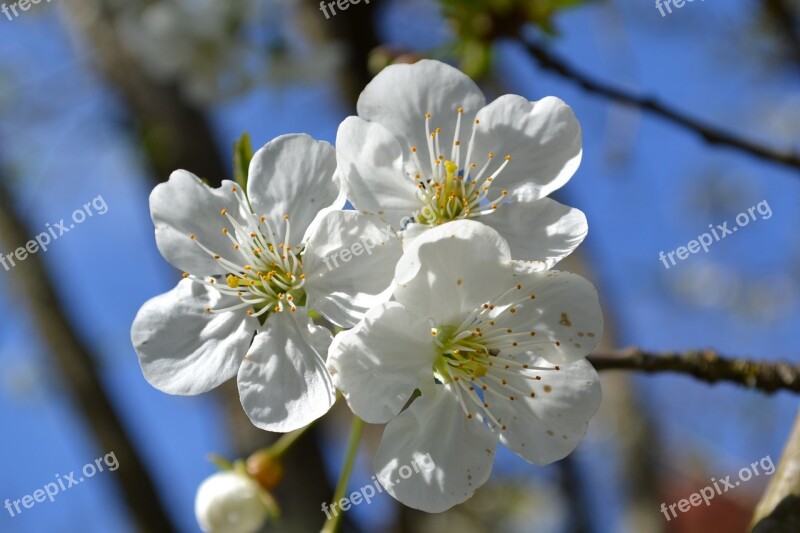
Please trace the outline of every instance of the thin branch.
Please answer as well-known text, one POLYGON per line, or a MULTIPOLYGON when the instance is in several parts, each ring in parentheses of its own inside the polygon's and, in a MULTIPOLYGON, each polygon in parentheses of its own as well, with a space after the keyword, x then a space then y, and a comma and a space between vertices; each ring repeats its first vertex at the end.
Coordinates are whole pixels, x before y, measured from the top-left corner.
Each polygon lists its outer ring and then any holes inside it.
POLYGON ((617 370, 629 370, 650 373, 670 372, 689 375, 707 383, 727 382, 768 393, 772 393, 785 390, 800 393, 800 365, 793 365, 787 362, 754 361, 746 359, 737 359, 725 358, 710 350, 700 351, 653 353, 632 348, 627 350, 607 354, 601 353, 590 355, 588 359, 598 371, 617 370))
POLYGON ((576 69, 566 61, 540 45, 520 39, 521 43, 540 66, 576 83, 587 91, 603 96, 619 103, 643 109, 663 118, 668 121, 692 131, 711 144, 729 147, 765 160, 794 168, 800 170, 800 155, 790 149, 777 149, 744 139, 716 127, 712 126, 663 104, 652 97, 637 95, 606 83, 599 81, 576 69))

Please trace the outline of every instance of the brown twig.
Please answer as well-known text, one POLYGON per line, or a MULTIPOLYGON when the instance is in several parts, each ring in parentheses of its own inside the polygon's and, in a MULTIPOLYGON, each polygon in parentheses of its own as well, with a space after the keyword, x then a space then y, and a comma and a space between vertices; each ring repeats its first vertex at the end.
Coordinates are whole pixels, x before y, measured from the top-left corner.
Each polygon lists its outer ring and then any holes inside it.
POLYGON ((682 352, 652 353, 633 348, 618 352, 607 354, 601 353, 590 355, 588 359, 598 371, 617 370, 629 370, 650 373, 670 372, 689 375, 708 383, 727 382, 768 393, 772 393, 785 390, 800 393, 800 365, 793 365, 787 362, 755 361, 744 359, 725 358, 710 350, 682 352))
POLYGON ((800 155, 790 149, 777 149, 744 139, 716 127, 712 126, 663 104, 651 97, 637 95, 597 80, 584 73, 579 71, 567 62, 540 45, 520 39, 521 43, 540 66, 576 83, 587 91, 603 96, 619 103, 643 109, 668 121, 694 132, 709 144, 729 147, 765 160, 800 170, 800 155))

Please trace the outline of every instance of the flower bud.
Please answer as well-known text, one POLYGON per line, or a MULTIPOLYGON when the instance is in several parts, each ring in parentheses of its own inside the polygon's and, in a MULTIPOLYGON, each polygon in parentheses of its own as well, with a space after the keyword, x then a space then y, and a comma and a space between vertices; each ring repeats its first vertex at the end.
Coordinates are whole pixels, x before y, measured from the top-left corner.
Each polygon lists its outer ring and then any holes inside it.
POLYGON ((276 487, 283 479, 284 470, 280 459, 276 457, 268 450, 264 450, 249 457, 246 464, 248 474, 260 484, 265 490, 270 491, 276 487))
POLYGON ((268 516, 268 510, 264 502, 261 489, 256 481, 243 474, 232 471, 223 471, 215 474, 206 479, 198 488, 195 501, 195 515, 201 529, 207 533, 254 533, 260 529, 268 516))

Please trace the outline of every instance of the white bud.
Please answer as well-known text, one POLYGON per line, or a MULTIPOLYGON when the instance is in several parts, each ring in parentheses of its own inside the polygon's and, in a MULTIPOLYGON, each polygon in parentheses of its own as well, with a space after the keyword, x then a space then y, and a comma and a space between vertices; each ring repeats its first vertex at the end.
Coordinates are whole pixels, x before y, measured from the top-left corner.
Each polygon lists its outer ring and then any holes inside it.
POLYGON ((256 482, 245 475, 231 471, 217 473, 208 478, 199 486, 195 501, 195 515, 201 529, 207 533, 253 533, 259 530, 267 518, 268 512, 260 495, 262 490, 256 482))

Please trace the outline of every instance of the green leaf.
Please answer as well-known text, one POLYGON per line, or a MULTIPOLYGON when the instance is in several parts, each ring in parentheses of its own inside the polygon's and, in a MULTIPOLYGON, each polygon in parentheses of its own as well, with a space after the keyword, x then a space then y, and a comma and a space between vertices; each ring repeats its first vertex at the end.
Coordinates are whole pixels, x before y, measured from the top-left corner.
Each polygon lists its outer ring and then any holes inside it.
POLYGON ((248 175, 250 162, 254 154, 249 134, 245 132, 235 144, 233 160, 234 168, 233 176, 236 183, 241 186, 243 190, 247 190, 248 175))

